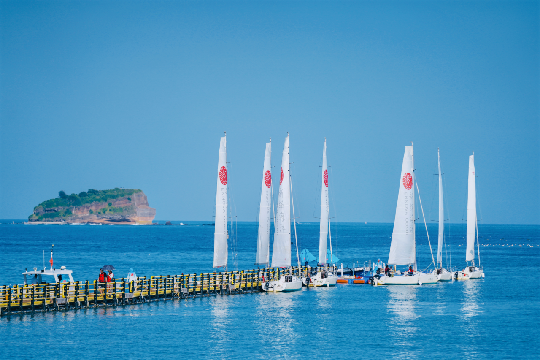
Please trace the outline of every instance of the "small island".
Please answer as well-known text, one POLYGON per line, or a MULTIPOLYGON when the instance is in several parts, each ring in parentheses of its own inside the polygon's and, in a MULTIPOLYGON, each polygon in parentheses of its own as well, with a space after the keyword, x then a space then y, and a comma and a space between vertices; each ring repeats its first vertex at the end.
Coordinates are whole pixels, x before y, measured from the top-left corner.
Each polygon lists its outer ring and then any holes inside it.
POLYGON ((156 214, 156 210, 150 207, 146 196, 142 190, 138 189, 125 189, 115 188, 107 190, 100 190, 90 189, 86 192, 68 195, 63 191, 59 191, 59 197, 42 202, 34 208, 33 214, 29 216, 29 222, 34 223, 59 223, 57 222, 76 224, 74 223, 109 224, 151 224, 156 214))

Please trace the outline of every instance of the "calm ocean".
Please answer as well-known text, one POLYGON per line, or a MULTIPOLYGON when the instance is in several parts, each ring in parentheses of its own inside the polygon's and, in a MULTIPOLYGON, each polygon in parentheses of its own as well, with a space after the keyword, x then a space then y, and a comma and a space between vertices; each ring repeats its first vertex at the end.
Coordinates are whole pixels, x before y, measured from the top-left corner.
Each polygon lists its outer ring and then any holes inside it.
MULTIPOLYGON (((121 307, 6 316, 0 317, 0 358, 134 358, 323 358, 342 359, 433 358, 450 359, 499 358, 539 358, 540 290, 540 225, 479 225, 481 259, 486 279, 421 286, 373 287, 366 285, 339 285, 334 288, 304 289, 300 292, 283 294, 264 293, 233 296, 216 296, 178 301, 170 301, 121 307)), ((213 227, 189 222, 185 226, 48 226, 0 225, 0 285, 22 283, 21 273, 27 268, 42 267, 44 250, 47 264, 51 244, 55 245, 54 264, 73 270, 75 280, 92 280, 97 278, 101 265, 114 264, 116 277, 125 276, 131 267, 140 276, 161 275, 212 271, 213 227)), ((387 260, 393 224, 332 223, 333 250, 345 266, 363 265, 365 261, 387 260)), ((229 247, 229 269, 255 269, 257 223, 238 223, 231 235, 229 247)), ((448 259, 457 267, 464 267, 466 224, 447 224, 448 259)), ((319 224, 303 223, 297 226, 300 250, 306 247, 317 256, 319 224)), ((432 262, 424 225, 417 224, 418 269, 425 268, 432 262)), ((437 226, 432 224, 428 227, 434 252, 437 226)))

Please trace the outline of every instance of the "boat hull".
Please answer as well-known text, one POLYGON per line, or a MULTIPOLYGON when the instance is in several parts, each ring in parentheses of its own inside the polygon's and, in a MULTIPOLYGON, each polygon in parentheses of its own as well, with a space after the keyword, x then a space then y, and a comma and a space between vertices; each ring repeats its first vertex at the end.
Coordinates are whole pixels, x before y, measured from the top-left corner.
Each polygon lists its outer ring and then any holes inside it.
POLYGON ((278 280, 268 281, 262 285, 262 290, 268 292, 291 292, 301 290, 302 286, 302 280, 294 276, 291 281, 286 281, 285 276, 278 280))
POLYGON ((321 279, 320 277, 316 278, 311 278, 310 280, 310 284, 307 286, 320 287, 327 287, 336 286, 338 278, 334 275, 330 275, 326 277, 321 279))
POLYGON ((407 275, 391 276, 385 276, 387 275, 382 276, 378 279, 374 279, 374 283, 376 282, 377 285, 418 285, 419 283, 419 276, 420 275, 416 274, 411 276, 407 275))
POLYGON ((431 273, 419 273, 419 285, 426 284, 433 284, 438 282, 439 281, 437 276, 431 273))
POLYGON ((385 275, 380 277, 377 281, 377 285, 413 285, 432 284, 438 282, 437 276, 433 274, 429 273, 430 274, 422 273, 417 273, 411 276, 409 275, 387 276, 385 275))
POLYGON ((479 279, 484 277, 483 269, 476 268, 472 269, 468 267, 469 268, 466 268, 462 271, 457 271, 454 276, 456 280, 460 280, 460 281, 472 279, 479 279))
POLYGON ((442 269, 438 269, 433 271, 433 274, 437 277, 438 281, 444 282, 448 281, 452 281, 454 274, 453 272, 449 272, 449 271, 443 268, 442 269))

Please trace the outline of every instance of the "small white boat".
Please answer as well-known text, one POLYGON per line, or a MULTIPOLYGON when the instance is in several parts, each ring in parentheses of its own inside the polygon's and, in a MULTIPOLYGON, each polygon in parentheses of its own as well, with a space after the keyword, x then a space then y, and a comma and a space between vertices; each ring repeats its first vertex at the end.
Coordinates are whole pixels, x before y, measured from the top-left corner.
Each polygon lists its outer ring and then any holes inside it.
POLYGON ((453 277, 454 277, 454 273, 446 269, 441 267, 442 268, 436 269, 433 271, 434 275, 436 275, 439 281, 452 281, 453 277))
POLYGON ((53 283, 70 282, 74 282, 72 275, 72 270, 67 270, 65 266, 63 266, 59 269, 46 269, 38 270, 35 267, 33 271, 26 271, 22 274, 24 277, 24 284, 32 284, 53 283))
POLYGON ((69 223, 69 225, 86 225, 84 223, 80 223, 77 222, 73 223, 69 223))
POLYGON ((331 272, 326 270, 321 270, 323 271, 319 271, 311 277, 308 277, 303 280, 305 286, 322 287, 331 287, 336 286, 337 282, 338 276, 331 272))
POLYGON ((439 191, 439 214, 438 237, 437 260, 438 268, 434 270, 434 273, 437 277, 439 281, 452 281, 454 273, 444 268, 442 262, 442 253, 444 242, 444 220, 443 197, 443 190, 442 175, 440 161, 440 153, 438 148, 438 169, 439 191))
POLYGON ((262 289, 267 292, 288 292, 301 290, 302 286, 302 280, 296 276, 292 275, 283 275, 279 280, 267 281, 262 285, 262 289))
POLYGON ((466 261, 468 265, 464 270, 456 272, 455 277, 456 280, 461 280, 478 279, 484 277, 484 272, 480 265, 479 243, 478 238, 478 232, 476 208, 475 170, 474 159, 474 153, 469 158, 468 190, 467 215, 467 238, 466 261), (478 247, 478 268, 475 264, 475 253, 474 251, 475 239, 478 247))
POLYGON ((405 152, 402 164, 402 167, 397 205, 388 264, 394 266, 394 274, 382 275, 374 278, 373 285, 418 285, 435 283, 439 280, 436 275, 432 273, 424 273, 416 271, 417 266, 416 262, 415 213, 415 195, 414 188, 415 182, 414 169, 413 146, 405 146, 405 152), (407 273, 403 274, 395 270, 395 265, 409 265, 412 269, 412 274, 407 273))
POLYGON ((53 268, 53 251, 54 245, 52 245, 51 252, 51 257, 49 261, 50 265, 50 269, 47 270, 45 266, 41 271, 34 267, 33 271, 26 271, 22 274, 24 277, 24 285, 32 284, 53 283, 64 283, 68 282, 73 283, 72 270, 67 270, 65 266, 61 266, 60 269, 53 268))
MULTIPOLYGON (((275 230, 272 259, 272 267, 290 268, 289 274, 283 275, 278 279, 265 282, 262 287, 262 290, 267 291, 281 292, 286 291, 294 291, 301 290, 302 286, 302 281, 299 277, 292 275, 291 262, 291 218, 290 214, 291 208, 291 189, 292 187, 289 166, 289 135, 286 136, 282 158, 280 185, 279 187, 277 213, 275 217, 275 230)), ((259 254, 260 260, 264 261, 264 243, 259 254)), ((296 245, 297 254, 298 268, 300 268, 298 249, 296 245)), ((297 241, 296 234, 296 223, 293 215, 293 220, 295 228, 295 238, 297 241)), ((293 214, 294 216, 294 202, 293 204, 293 214)))
POLYGON ((327 164, 327 158, 326 151, 327 147, 325 138, 323 150, 323 155, 321 179, 321 210, 320 225, 319 248, 319 266, 325 266, 315 274, 303 280, 305 286, 325 287, 335 286, 337 283, 337 275, 328 270, 327 265, 332 263, 333 259, 329 217, 329 186, 327 164), (329 237, 330 241, 330 248, 327 247, 329 237), (330 254, 330 259, 327 258, 330 254), (328 250, 331 252, 328 254, 328 250))

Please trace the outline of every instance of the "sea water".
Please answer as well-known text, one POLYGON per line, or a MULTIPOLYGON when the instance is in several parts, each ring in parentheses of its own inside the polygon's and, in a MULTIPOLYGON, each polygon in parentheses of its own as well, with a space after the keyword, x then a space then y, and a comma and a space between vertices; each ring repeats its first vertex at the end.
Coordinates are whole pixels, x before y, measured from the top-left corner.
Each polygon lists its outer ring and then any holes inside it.
MULTIPOLYGON (((539 322, 540 225, 479 225, 481 263, 484 268, 485 279, 417 286, 400 286, 338 285, 333 288, 312 288, 292 293, 259 293, 230 296, 217 296, 125 306, 6 316, 0 317, 0 358, 120 358, 304 358, 373 359, 396 358, 539 358, 538 326, 539 322)), ((162 275, 212 271, 214 226, 187 222, 185 226, 48 226, 0 225, 0 285, 22 283, 22 271, 46 266, 54 243, 54 266, 71 268, 75 280, 95 280, 101 266, 110 264, 116 268, 115 277, 126 276, 131 267, 140 276, 162 275)), ((393 224, 332 223, 333 252, 346 267, 363 266, 378 260, 387 261, 393 224)), ((230 228, 228 270, 255 268, 257 223, 237 223, 230 228)), ((443 254, 446 263, 460 269, 464 266, 466 224, 447 224, 445 233, 447 245, 443 254)), ((423 223, 417 225, 418 268, 423 269, 432 263, 431 251, 435 256, 437 227, 429 224, 431 250, 423 223)), ((317 257, 319 224, 314 223, 297 224, 299 249, 307 248, 317 257)), ((292 258, 296 265, 295 249, 292 258)))

